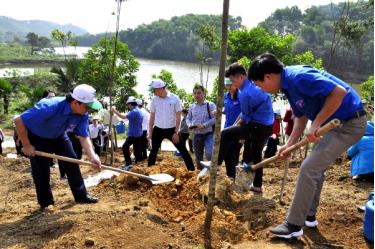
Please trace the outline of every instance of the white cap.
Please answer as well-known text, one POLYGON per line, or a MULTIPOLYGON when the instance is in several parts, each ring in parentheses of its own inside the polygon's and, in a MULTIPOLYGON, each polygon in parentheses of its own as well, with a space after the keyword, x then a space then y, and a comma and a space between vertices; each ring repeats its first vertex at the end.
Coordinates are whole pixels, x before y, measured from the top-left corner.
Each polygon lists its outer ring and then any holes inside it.
POLYGON ((134 96, 130 96, 127 101, 126 103, 128 104, 129 103, 136 103, 136 98, 134 96))
POLYGON ((138 106, 141 106, 143 103, 141 99, 136 99, 136 102, 138 106))
POLYGON ((161 88, 165 87, 165 83, 160 79, 154 79, 151 81, 150 88, 151 90, 159 88, 161 88))
POLYGON ((96 91, 93 87, 86 84, 82 84, 75 87, 71 95, 74 99, 82 103, 88 104, 87 105, 87 106, 94 110, 100 110, 102 107, 101 103, 96 99, 96 91))

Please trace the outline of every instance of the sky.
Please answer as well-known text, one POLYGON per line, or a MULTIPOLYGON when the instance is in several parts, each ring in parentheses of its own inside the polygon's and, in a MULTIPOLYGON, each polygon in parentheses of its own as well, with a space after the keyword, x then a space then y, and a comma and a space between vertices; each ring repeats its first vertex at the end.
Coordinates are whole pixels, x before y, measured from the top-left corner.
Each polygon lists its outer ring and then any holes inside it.
MULTIPOLYGON (((112 13, 116 12, 117 5, 115 0, 16 0, 1 0, 0 5, 0 16, 5 16, 20 20, 42 20, 54 22, 61 24, 73 24, 82 28, 93 34, 104 32, 110 32, 115 30, 116 18, 112 13)), ((222 14, 222 8, 223 0, 126 0, 122 3, 120 23, 120 31, 129 28, 134 28, 143 23, 147 24, 160 19, 169 19, 174 16, 178 16, 190 13, 197 14, 222 14)), ((233 16, 241 16, 243 21, 242 24, 250 28, 254 27, 269 16, 273 12, 277 9, 297 5, 302 11, 314 5, 322 5, 340 2, 336 0, 247 0, 231 0, 229 14, 233 16)))

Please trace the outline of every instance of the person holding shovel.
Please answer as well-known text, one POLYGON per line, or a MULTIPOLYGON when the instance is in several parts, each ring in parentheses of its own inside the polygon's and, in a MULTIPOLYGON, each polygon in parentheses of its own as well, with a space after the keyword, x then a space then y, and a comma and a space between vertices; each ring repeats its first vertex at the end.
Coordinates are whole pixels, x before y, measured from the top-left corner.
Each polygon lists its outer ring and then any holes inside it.
MULTIPOLYGON (((219 154, 219 159, 224 159, 225 163, 227 176, 234 179, 236 176, 236 166, 238 159, 235 152, 238 151, 237 145, 240 140, 246 140, 250 143, 248 147, 251 152, 245 152, 251 154, 254 165, 262 160, 262 151, 266 143, 269 136, 271 135, 274 118, 271 96, 263 91, 247 78, 246 71, 243 66, 237 63, 232 63, 225 73, 225 77, 229 78, 234 86, 239 90, 239 98, 241 113, 239 120, 236 124, 223 130, 221 134, 219 154)), ((250 187, 250 190, 257 193, 263 193, 263 170, 256 170, 254 180, 250 187)), ((220 165, 220 161, 217 163, 220 165)))
MULTIPOLYGON (((54 205, 54 201, 50 184, 50 166, 52 159, 39 156, 35 156, 35 150, 51 153, 72 158, 77 158, 72 145, 65 131, 70 127, 76 129, 81 144, 89 158, 90 162, 94 164, 96 169, 100 170, 101 164, 99 157, 95 153, 92 147, 88 132, 88 110, 100 110, 102 106, 95 98, 96 93, 95 89, 88 85, 84 84, 75 87, 73 91, 65 97, 46 98, 41 100, 32 107, 15 118, 15 124, 18 135, 22 142, 23 146, 23 153, 30 157, 32 175, 36 189, 37 199, 42 211, 50 205, 54 205)), ((65 162, 61 162, 64 166, 70 187, 73 194, 74 198, 77 203, 95 203, 99 200, 91 196, 87 191, 78 164, 65 162)))
POLYGON ((285 222, 278 226, 271 229, 272 233, 279 237, 287 238, 303 236, 302 226, 314 227, 318 225, 316 215, 324 179, 324 174, 330 164, 348 148, 362 137, 366 128, 366 117, 360 97, 353 89, 341 80, 326 72, 318 70, 310 66, 299 65, 295 66, 284 66, 274 54, 266 53, 254 58, 248 72, 249 77, 257 85, 267 92, 275 94, 281 90, 287 98, 295 116, 294 128, 286 144, 278 150, 278 154, 282 159, 289 155, 282 154, 284 150, 296 143, 306 127, 308 120, 313 121, 306 135, 309 142, 316 143, 309 155, 301 164, 294 197, 285 222), (334 118, 341 120, 342 124, 329 132, 322 138, 316 136, 316 132, 320 127, 334 118))

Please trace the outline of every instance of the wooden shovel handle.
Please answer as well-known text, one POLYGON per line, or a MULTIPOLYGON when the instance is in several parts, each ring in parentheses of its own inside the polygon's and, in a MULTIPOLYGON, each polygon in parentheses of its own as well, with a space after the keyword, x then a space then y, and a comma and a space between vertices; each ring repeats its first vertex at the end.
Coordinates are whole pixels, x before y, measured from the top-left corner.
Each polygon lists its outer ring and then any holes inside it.
MULTIPOLYGON (((92 163, 87 161, 81 160, 76 159, 58 155, 44 152, 40 151, 35 151, 35 155, 59 160, 69 162, 78 164, 83 165, 91 166, 95 166, 96 165, 92 163)), ((109 170, 134 176, 145 179, 151 181, 153 181, 156 180, 148 176, 132 172, 116 168, 110 166, 102 165, 100 166, 103 168, 109 170)))
MULTIPOLYGON (((334 128, 335 128, 341 124, 340 120, 336 119, 333 119, 322 127, 317 130, 316 135, 318 136, 322 136, 334 128)), ((306 137, 304 139, 293 145, 287 148, 283 153, 284 155, 288 155, 292 152, 308 144, 308 141, 306 137)), ((273 156, 273 157, 266 159, 259 163, 254 165, 251 165, 251 170, 255 170, 269 164, 279 159, 278 155, 273 156)))

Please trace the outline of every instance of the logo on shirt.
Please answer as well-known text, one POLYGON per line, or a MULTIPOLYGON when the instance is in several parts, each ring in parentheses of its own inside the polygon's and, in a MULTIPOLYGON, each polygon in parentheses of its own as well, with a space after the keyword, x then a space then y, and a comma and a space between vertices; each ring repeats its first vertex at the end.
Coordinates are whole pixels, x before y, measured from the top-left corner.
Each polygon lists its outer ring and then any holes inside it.
POLYGON ((303 99, 298 100, 296 101, 296 105, 301 108, 303 108, 304 104, 305 104, 303 99))
POLYGON ((74 130, 75 129, 77 125, 73 124, 70 124, 69 128, 70 130, 74 130))

